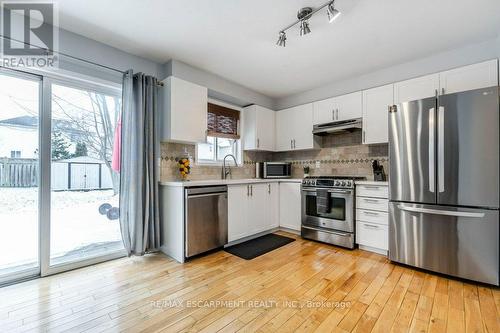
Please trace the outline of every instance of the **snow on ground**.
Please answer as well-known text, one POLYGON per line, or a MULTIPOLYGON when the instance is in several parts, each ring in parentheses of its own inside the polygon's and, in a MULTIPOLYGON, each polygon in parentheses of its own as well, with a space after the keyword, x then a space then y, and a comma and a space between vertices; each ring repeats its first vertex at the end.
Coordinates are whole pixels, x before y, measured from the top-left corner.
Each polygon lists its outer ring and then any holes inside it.
MULTIPOLYGON (((118 207, 118 195, 113 195, 113 190, 98 190, 94 191, 71 191, 51 192, 51 258, 63 256, 70 253, 74 256, 76 249, 89 248, 92 244, 114 242, 121 242, 119 220, 109 220, 105 215, 101 215, 98 210, 101 204, 108 203, 114 207, 118 207)), ((38 188, 0 188, 0 269, 20 263, 24 264, 36 261, 38 257, 38 188)))

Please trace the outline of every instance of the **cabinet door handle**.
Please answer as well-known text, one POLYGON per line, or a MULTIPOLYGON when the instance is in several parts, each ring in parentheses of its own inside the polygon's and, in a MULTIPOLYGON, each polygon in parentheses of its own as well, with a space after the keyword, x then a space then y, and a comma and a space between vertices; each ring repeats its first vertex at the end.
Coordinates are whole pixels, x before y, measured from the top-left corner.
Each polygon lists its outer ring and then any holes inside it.
POLYGON ((271 186, 272 185, 268 184, 268 194, 271 194, 271 186))
POLYGON ((365 202, 378 203, 379 203, 379 200, 374 199, 365 198, 363 199, 365 202))
POLYGON ((336 120, 340 119, 339 118, 339 110, 337 107, 336 112, 336 120))
POLYGON ((362 140, 364 144, 366 141, 366 133, 363 129, 363 139, 362 140))
POLYGON ((261 147, 260 146, 260 141, 258 137, 257 139, 257 148, 261 147))
POLYGON ((443 87, 441 92, 443 96, 445 93, 445 88, 443 87))
POLYGON ((374 216, 379 216, 379 214, 375 212, 363 211, 364 214, 374 216))
POLYGON ((250 185, 250 196, 253 196, 253 185, 250 185))
POLYGON ((332 120, 335 120, 335 109, 332 109, 332 120))
POLYGON ((368 228, 375 229, 379 229, 379 226, 376 225, 363 223, 364 226, 368 228))
POLYGON ((290 148, 293 149, 293 141, 291 138, 290 143, 290 148))
POLYGON ((250 194, 250 187, 251 186, 247 185, 247 196, 251 195, 250 194))

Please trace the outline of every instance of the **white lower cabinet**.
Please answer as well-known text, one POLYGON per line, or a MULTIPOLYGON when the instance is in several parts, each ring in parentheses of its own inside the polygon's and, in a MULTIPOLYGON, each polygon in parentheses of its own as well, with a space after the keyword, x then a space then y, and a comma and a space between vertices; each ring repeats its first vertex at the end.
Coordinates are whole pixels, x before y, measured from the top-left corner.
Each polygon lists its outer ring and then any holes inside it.
POLYGON ((279 208, 280 209, 279 216, 279 223, 280 227, 282 227, 298 231, 300 231, 301 227, 301 183, 292 183, 282 182, 280 184, 279 203, 280 201, 279 208))
POLYGON ((272 183, 263 183, 239 185, 228 185, 228 241, 231 242, 275 228, 279 226, 279 206, 279 184, 276 182, 272 183))
POLYGON ((356 241, 359 245, 366 246, 373 249, 377 249, 381 251, 373 251, 386 254, 385 253, 388 249, 388 226, 380 224, 363 222, 358 220, 356 223, 356 241))
POLYGON ((247 236, 250 232, 248 225, 248 211, 249 206, 248 202, 249 192, 249 185, 232 185, 228 187, 228 241, 231 242, 247 236))
POLYGON ((366 250, 386 255, 388 250, 388 184, 385 182, 361 182, 356 184, 356 242, 360 248, 366 250))

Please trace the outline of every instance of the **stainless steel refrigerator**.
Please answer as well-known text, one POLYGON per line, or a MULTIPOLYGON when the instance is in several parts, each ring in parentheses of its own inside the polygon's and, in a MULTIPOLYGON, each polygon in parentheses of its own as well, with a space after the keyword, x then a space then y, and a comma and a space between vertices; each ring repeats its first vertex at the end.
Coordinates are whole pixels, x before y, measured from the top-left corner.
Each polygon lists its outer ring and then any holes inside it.
POLYGON ((433 271, 499 286, 499 87, 492 87, 408 102, 392 107, 389 112, 390 189, 389 216, 389 257, 393 261, 433 271))

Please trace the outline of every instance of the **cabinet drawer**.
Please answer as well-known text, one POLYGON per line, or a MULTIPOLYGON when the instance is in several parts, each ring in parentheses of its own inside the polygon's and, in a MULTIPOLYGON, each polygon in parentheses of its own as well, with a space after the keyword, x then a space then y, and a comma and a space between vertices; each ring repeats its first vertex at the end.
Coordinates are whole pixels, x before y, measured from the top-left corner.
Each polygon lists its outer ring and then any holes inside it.
POLYGON ((384 185, 356 185, 356 195, 359 196, 369 197, 384 198, 388 199, 388 186, 384 185))
POLYGON ((375 211, 369 210, 360 209, 356 209, 356 220, 362 221, 365 222, 370 222, 378 224, 388 225, 388 213, 386 212, 375 211))
POLYGON ((361 197, 357 196, 356 201, 356 208, 363 209, 374 210, 379 211, 388 212, 388 199, 378 198, 361 197))
POLYGON ((388 249, 388 226, 375 224, 359 221, 357 221, 356 226, 356 242, 357 244, 371 247, 387 251, 388 249))

